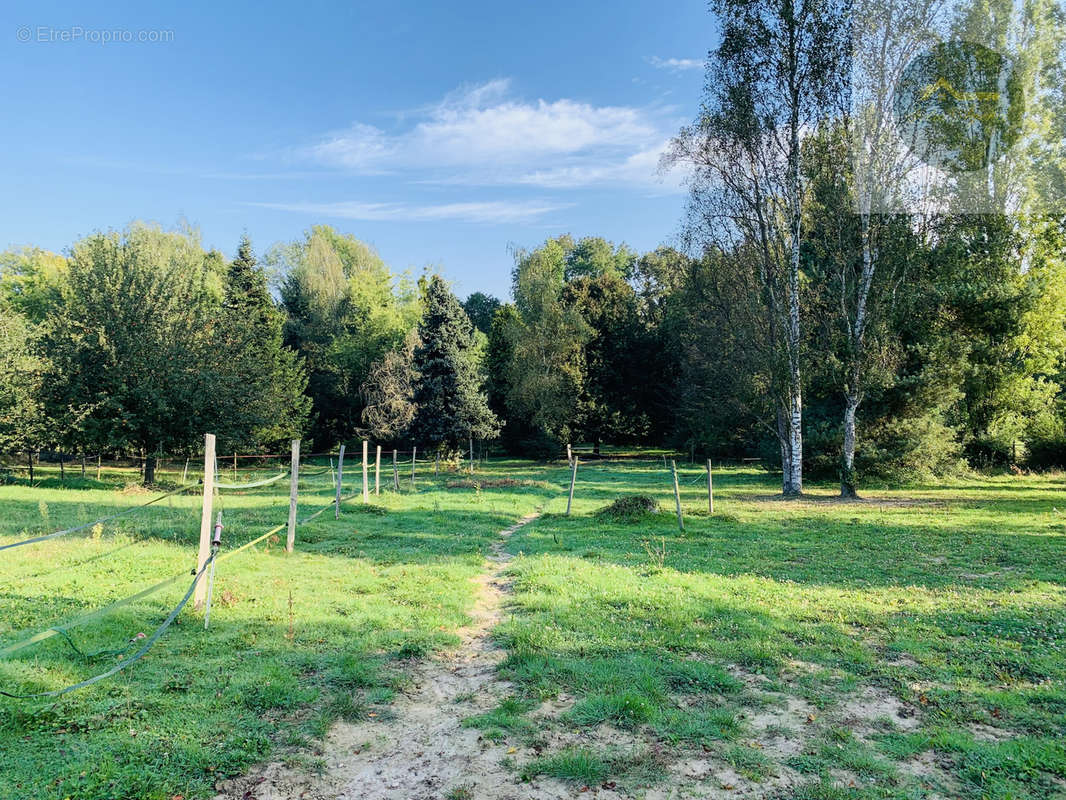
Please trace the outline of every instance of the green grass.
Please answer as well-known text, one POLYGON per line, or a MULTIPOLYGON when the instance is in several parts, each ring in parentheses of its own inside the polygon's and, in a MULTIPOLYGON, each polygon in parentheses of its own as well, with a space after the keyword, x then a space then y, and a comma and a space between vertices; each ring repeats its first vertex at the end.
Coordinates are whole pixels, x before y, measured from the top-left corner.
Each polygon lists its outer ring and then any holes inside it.
MULTIPOLYGON (((610 780, 632 793, 662 777, 665 766, 679 759, 705 759, 765 788, 765 797, 916 798, 935 790, 952 797, 1043 798, 1063 795, 1066 779, 1066 490, 1062 476, 958 478, 937 486, 870 487, 863 503, 837 503, 831 486, 813 486, 805 501, 778 500, 774 478, 751 468, 716 473, 716 515, 707 516, 702 471, 681 466, 685 532, 677 530, 670 474, 650 463, 581 464, 572 516, 564 516, 568 469, 498 461, 468 487, 466 475, 424 479, 418 493, 382 494, 370 512, 351 501, 339 522, 329 512, 298 531, 297 553, 285 555, 282 541, 260 546, 219 565, 210 631, 189 611, 144 660, 115 678, 53 704, 0 700, 0 798, 190 798, 211 796, 213 784, 271 756, 312 757, 333 719, 381 718, 412 660, 454 644, 474 597, 472 584, 493 534, 540 505, 547 514, 510 537, 512 597, 496 638, 508 650, 500 676, 513 682, 514 696, 467 722, 493 742, 517 735, 538 753, 515 763, 520 777, 550 776, 590 787, 610 780), (662 511, 614 518, 596 513, 615 500, 640 495, 656 499, 662 511), (909 717, 862 718, 865 690, 902 704, 909 717), (908 765, 932 754, 942 774, 918 779, 908 765), (534 716, 544 700, 566 699, 554 719, 534 716), (803 784, 781 792, 772 782, 788 772, 803 784), (774 736, 799 745, 779 753, 770 746, 774 736), (777 714, 762 732, 752 720, 777 714)), ((191 567, 198 527, 197 501, 192 497, 169 500, 103 529, 8 552, 0 558, 0 646, 191 567)), ((64 488, 50 474, 40 487, 0 486, 0 542, 72 524, 145 499, 93 481, 69 480, 64 488)), ((106 668, 106 658, 87 663, 56 637, 0 662, 0 689, 28 691, 58 687, 106 668)), ((116 646, 137 632, 153 630, 184 589, 179 585, 70 633, 84 651, 116 646)), ((244 542, 286 518, 284 486, 223 497, 227 541, 244 542)), ((329 499, 328 475, 308 484, 308 509, 329 499)))
MULTIPOLYGON (((525 487, 465 491, 444 489, 445 475, 434 481, 429 470, 417 493, 384 493, 373 501, 378 513, 366 513, 358 499, 349 501, 339 522, 330 511, 298 529, 296 553, 286 555, 282 536, 223 561, 217 569, 210 630, 203 630, 202 616, 187 609, 143 660, 107 681, 52 702, 0 699, 0 798, 132 798, 211 797, 214 784, 286 749, 311 747, 336 718, 363 719, 405 685, 405 661, 457 643, 454 631, 465 623, 487 546, 496 533, 544 501, 545 490, 525 487)), ((199 525, 199 499, 193 495, 173 498, 92 531, 5 551, 0 558, 0 648, 47 627, 108 604, 194 565, 199 525)), ((121 490, 135 476, 109 473, 103 483, 68 479, 66 487, 47 472, 41 486, 0 486, 0 543, 94 519, 156 495, 121 490)), ((0 688, 15 694, 57 689, 109 668, 115 659, 84 660, 56 636, 0 661, 0 688)), ((185 592, 189 577, 166 590, 69 632, 83 651, 119 646, 139 632, 150 633, 185 592)), ((288 512, 287 481, 243 494, 222 494, 226 548, 232 548, 285 521, 288 512)), ((329 474, 308 478, 301 493, 301 518, 333 497, 329 474)), ((495 463, 489 474, 524 477, 536 471, 527 465, 495 463)), ((344 490, 355 490, 361 477, 351 466, 344 490)))
POLYGON ((525 696, 542 699, 569 692, 577 699, 559 723, 566 727, 610 727, 649 732, 680 749, 699 745, 755 782, 785 766, 811 776, 810 796, 833 796, 837 772, 857 776, 857 796, 910 797, 925 790, 894 765, 927 751, 936 751, 959 792, 973 797, 1042 798, 1066 791, 1066 590, 1066 489, 1062 477, 983 477, 897 490, 871 488, 864 503, 837 503, 829 486, 815 486, 805 501, 775 499, 773 481, 755 470, 729 469, 716 476, 716 516, 707 516, 701 471, 683 467, 681 481, 686 531, 677 530, 670 479, 660 466, 612 464, 582 466, 572 517, 563 516, 565 500, 552 502, 546 515, 512 539, 515 613, 496 633, 510 654, 502 669, 525 696), (788 764, 743 744, 756 733, 744 722, 775 698, 789 695, 810 703, 813 721, 795 720, 806 748, 788 764), (892 720, 846 720, 847 702, 866 685, 900 699, 921 721, 917 733, 891 733, 892 720), (654 496, 664 511, 627 520, 596 513, 617 497, 654 496), (990 725, 1005 741, 978 741, 969 728, 990 725), (952 740, 934 732, 950 729, 964 731, 952 740))

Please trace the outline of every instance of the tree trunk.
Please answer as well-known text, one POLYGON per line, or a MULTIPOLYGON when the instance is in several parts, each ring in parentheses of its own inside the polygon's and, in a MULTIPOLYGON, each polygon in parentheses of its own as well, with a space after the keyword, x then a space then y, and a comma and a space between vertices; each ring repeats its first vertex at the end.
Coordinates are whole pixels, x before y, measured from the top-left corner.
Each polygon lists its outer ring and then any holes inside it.
POLYGON ((855 483, 854 460, 856 444, 856 412, 860 401, 856 393, 848 392, 846 399, 844 418, 843 453, 842 457, 840 497, 845 498, 858 498, 855 483))
POLYGON ((860 215, 863 265, 857 292, 855 319, 850 331, 850 364, 847 385, 845 389, 845 403, 840 496, 844 498, 857 498, 855 482, 854 459, 857 439, 856 430, 856 413, 862 398, 865 333, 867 322, 867 307, 877 260, 870 217, 870 211, 867 206, 860 215))
POLYGON ((144 474, 143 481, 144 485, 152 485, 155 481, 156 457, 150 455, 145 457, 144 462, 144 474))

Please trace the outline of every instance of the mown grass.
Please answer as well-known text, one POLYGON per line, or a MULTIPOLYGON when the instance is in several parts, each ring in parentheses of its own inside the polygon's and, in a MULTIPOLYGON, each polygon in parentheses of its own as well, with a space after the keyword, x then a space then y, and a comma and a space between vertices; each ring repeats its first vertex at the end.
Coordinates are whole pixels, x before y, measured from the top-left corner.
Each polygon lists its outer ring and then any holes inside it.
MULTIPOLYGON (((210 630, 204 630, 202 615, 187 610, 142 661, 104 682, 54 701, 0 699, 0 799, 212 797, 214 784, 280 752, 312 753, 335 718, 385 717, 393 692, 405 685, 405 661, 456 643, 455 629, 467 623, 474 585, 491 537, 545 500, 545 489, 517 486, 476 492, 445 489, 446 476, 420 478, 418 492, 411 492, 407 473, 402 493, 384 492, 367 511, 358 498, 348 502, 338 522, 330 511, 298 529, 296 553, 284 553, 284 533, 217 566, 210 630)), ((0 553, 0 647, 128 595, 194 565, 199 525, 199 500, 194 494, 173 498, 90 531, 0 553)), ((0 543, 88 521, 155 496, 122 488, 136 477, 111 471, 103 484, 77 478, 62 484, 47 471, 38 486, 0 486, 0 543)), ((57 689, 109 668, 115 657, 84 660, 57 636, 0 660, 0 689, 16 694, 57 689)), ((83 652, 119 646, 139 632, 150 633, 183 594, 191 578, 184 578, 164 591, 69 632, 83 652)), ((253 491, 221 495, 226 546, 234 548, 287 519, 288 481, 253 491)), ((329 474, 307 478, 301 493, 301 518, 333 497, 329 474)), ((530 477, 531 465, 495 462, 483 473, 490 477, 530 477)), ((357 491, 362 475, 350 466, 344 491, 357 491)), ((181 477, 169 472, 158 477, 164 483, 181 477)), ((273 472, 267 467, 240 480, 273 472)))
MULTIPOLYGON (((519 777, 557 777, 581 786, 604 783, 635 795, 684 758, 706 759, 779 798, 918 798, 930 795, 1036 799, 1063 795, 1066 784, 1066 486, 1061 476, 960 478, 938 486, 868 489, 864 503, 837 503, 831 486, 813 486, 807 500, 780 500, 773 478, 753 469, 728 468, 715 475, 716 515, 707 516, 702 470, 681 466, 685 532, 677 530, 670 473, 652 462, 581 464, 572 516, 564 516, 567 469, 497 461, 480 475, 422 479, 419 492, 385 493, 365 510, 356 499, 335 522, 330 511, 299 530, 296 554, 284 555, 281 541, 258 547, 219 566, 211 630, 187 612, 143 662, 102 684, 53 704, 0 700, 0 798, 210 797, 213 784, 279 752, 313 757, 333 719, 383 718, 393 694, 404 686, 407 661, 453 644, 472 601, 472 585, 493 534, 540 505, 548 513, 510 537, 513 602, 495 635, 509 653, 500 670, 515 694, 466 724, 484 730, 488 739, 534 745, 534 756, 515 759, 519 777), (905 704, 913 720, 852 718, 861 691, 872 688, 905 704), (597 513, 617 498, 652 496, 663 510, 616 518, 597 513), (761 713, 783 713, 788 698, 804 715, 759 732, 752 720, 761 713), (538 716, 541 700, 568 697, 554 721, 538 716), (764 745, 771 734, 800 744, 781 754, 764 745), (933 755, 937 773, 912 770, 916 759, 933 755), (787 773, 800 783, 782 788, 774 781, 787 773)), ((0 557, 0 646, 191 567, 198 527, 197 500, 173 499, 92 533, 10 551, 0 557)), ((146 498, 87 482, 48 479, 43 487, 0 486, 0 542, 84 520, 146 498)), ((30 691, 57 687, 102 670, 111 662, 84 663, 57 637, 0 662, 0 689, 30 691)), ((84 650, 113 646, 156 626, 184 589, 181 585, 71 633, 84 650)), ((277 487, 223 498, 227 542, 244 542, 286 518, 286 491, 277 487)), ((328 476, 307 489, 308 509, 332 496, 328 476)))
POLYGON ((511 543, 515 612, 497 631, 509 655, 502 669, 527 698, 546 699, 565 691, 578 699, 558 720, 561 728, 593 728, 603 724, 711 754, 755 782, 788 768, 810 778, 809 796, 922 797, 932 779, 911 777, 896 766, 931 751, 945 767, 946 787, 965 797, 1042 798, 1066 794, 1066 535, 1066 494, 1061 476, 976 478, 897 490, 870 490, 862 504, 832 500, 831 487, 815 487, 806 501, 775 499, 772 480, 754 470, 729 469, 716 476, 716 513, 707 516, 704 477, 695 467, 681 469, 685 532, 677 530, 670 476, 660 465, 583 464, 572 516, 564 517, 565 498, 549 504, 548 514, 516 534, 511 543), (756 734, 747 721, 774 696, 791 695, 810 703, 811 720, 798 720, 804 750, 790 759, 774 759, 744 744, 756 734), (859 731, 866 724, 844 718, 844 705, 862 686, 874 686, 906 703, 921 724, 908 734, 882 719, 882 731, 859 731), (596 513, 614 499, 651 494, 665 510, 628 521, 596 513))

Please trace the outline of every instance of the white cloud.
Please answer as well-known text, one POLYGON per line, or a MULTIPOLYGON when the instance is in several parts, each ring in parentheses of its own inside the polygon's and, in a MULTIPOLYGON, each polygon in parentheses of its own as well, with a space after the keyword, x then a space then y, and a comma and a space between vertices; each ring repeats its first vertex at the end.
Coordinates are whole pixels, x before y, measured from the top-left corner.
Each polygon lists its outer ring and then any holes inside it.
POLYGON ((499 79, 483 84, 463 87, 444 96, 439 102, 417 110, 400 122, 399 130, 390 131, 360 122, 343 131, 332 133, 302 152, 305 157, 324 165, 351 170, 361 174, 394 173, 416 182, 477 185, 539 185, 560 188, 612 183, 656 184, 656 168, 662 145, 677 128, 677 120, 667 117, 667 110, 620 106, 599 106, 567 98, 531 101, 513 98, 509 80, 499 79))
POLYGON ((702 69, 705 63, 700 59, 682 58, 670 58, 664 59, 657 56, 653 56, 646 59, 649 64, 658 69, 665 69, 674 72, 702 69))
POLYGON ((486 201, 420 205, 416 204, 348 201, 329 203, 278 203, 256 202, 247 205, 271 209, 304 213, 336 218, 369 221, 459 221, 475 223, 531 223, 550 212, 568 207, 572 204, 533 200, 529 201, 486 201))

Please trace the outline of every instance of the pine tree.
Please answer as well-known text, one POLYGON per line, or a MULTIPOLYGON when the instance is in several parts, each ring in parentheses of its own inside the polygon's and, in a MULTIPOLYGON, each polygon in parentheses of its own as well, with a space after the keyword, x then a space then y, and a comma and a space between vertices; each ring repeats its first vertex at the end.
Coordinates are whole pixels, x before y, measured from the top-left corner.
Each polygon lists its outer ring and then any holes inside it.
POLYGON ((411 433, 416 442, 442 446, 453 450, 461 448, 468 438, 491 439, 499 434, 500 422, 489 408, 486 396, 482 390, 478 367, 479 354, 475 344, 472 324, 458 301, 439 276, 434 276, 425 287, 425 312, 419 327, 420 344, 415 348, 414 365, 417 376, 414 387, 415 414, 411 433))
POLYGON ((242 423, 231 431, 221 431, 232 446, 255 447, 271 444, 300 434, 308 416, 310 401, 304 394, 307 384, 306 370, 295 352, 284 346, 282 333, 284 317, 271 296, 266 275, 254 256, 248 235, 241 238, 236 257, 226 270, 224 346, 231 369, 219 379, 233 382, 225 396, 240 403, 230 416, 242 423))

